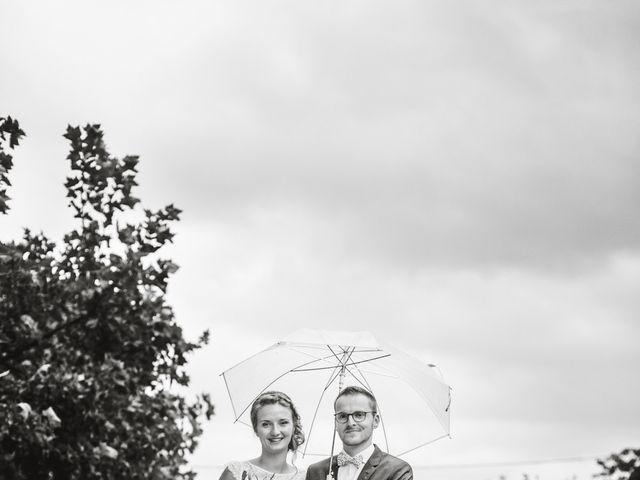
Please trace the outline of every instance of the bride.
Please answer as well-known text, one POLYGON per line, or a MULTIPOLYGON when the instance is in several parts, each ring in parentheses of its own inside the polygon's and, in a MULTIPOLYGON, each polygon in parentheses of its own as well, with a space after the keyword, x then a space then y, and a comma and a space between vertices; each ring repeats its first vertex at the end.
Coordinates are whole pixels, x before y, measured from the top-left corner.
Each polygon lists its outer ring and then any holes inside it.
POLYGON ((261 394, 252 405, 250 415, 253 428, 261 444, 261 453, 259 457, 244 461, 234 461, 227 464, 219 480, 304 480, 306 472, 287 462, 287 455, 289 451, 296 452, 297 448, 304 443, 305 438, 302 429, 301 420, 290 398, 284 392, 270 391, 261 394))

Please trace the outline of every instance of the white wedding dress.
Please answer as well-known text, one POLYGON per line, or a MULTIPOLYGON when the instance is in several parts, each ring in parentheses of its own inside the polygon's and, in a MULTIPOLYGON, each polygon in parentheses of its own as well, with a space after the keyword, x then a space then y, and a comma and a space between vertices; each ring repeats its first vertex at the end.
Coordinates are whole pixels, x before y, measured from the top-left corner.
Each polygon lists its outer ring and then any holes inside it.
POLYGON ((305 476, 306 472, 295 467, 297 471, 290 473, 274 473, 263 469, 247 461, 236 461, 228 463, 225 467, 229 470, 236 480, 305 480, 305 476))

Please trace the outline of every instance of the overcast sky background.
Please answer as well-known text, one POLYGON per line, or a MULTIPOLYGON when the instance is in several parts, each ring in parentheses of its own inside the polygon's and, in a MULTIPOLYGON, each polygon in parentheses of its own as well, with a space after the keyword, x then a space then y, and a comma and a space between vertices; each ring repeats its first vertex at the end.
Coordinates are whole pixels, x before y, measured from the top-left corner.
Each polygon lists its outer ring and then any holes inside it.
MULTIPOLYGON (((203 467, 256 456, 259 444, 243 427, 231 424, 231 409, 218 373, 300 327, 369 331, 440 367, 453 388, 452 439, 438 442, 409 458, 416 465, 452 465, 601 455, 640 444, 640 374, 640 221, 640 3, 630 0, 446 1, 208 1, 64 2, 0 0, 0 114, 18 118, 27 136, 16 152, 10 215, 0 217, 1 240, 19 237, 22 227, 41 229, 57 240, 73 225, 63 189, 68 145, 62 137, 67 124, 102 123, 112 155, 140 154, 139 195, 148 209, 173 203, 185 211, 173 246, 165 253, 181 266, 168 292, 179 322, 192 339, 208 327, 212 344, 192 358, 193 391, 211 391, 218 413, 207 428, 193 461, 209 479, 215 473, 203 467)), ((430 470, 430 478, 493 478, 505 472, 515 477, 535 467, 430 470)), ((597 469, 594 461, 554 464, 540 478, 566 478, 576 471, 583 478, 597 469)))

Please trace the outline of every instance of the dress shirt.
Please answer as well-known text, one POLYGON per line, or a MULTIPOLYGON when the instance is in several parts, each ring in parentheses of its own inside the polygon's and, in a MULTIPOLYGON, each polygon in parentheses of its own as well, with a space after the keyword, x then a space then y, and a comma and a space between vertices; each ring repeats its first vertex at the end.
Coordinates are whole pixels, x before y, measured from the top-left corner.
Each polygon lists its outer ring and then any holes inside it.
POLYGON ((362 451, 352 456, 361 455, 364 462, 359 468, 352 464, 348 464, 343 466, 338 469, 338 476, 337 480, 356 480, 360 474, 364 467, 374 451, 374 445, 370 445, 362 451))

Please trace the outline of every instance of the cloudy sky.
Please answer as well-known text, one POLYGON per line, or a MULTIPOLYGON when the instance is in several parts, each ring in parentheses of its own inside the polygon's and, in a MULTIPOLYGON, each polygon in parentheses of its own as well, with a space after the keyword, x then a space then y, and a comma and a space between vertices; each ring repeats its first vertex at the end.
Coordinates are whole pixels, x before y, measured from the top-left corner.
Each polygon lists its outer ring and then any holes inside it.
MULTIPOLYGON (((191 360, 193 391, 211 391, 219 414, 208 426, 193 461, 208 477, 225 461, 257 455, 258 445, 250 433, 231 423, 231 409, 218 373, 300 327, 370 331, 440 368, 453 388, 452 439, 428 446, 410 460, 416 465, 457 465, 600 456, 640 442, 640 347, 640 155, 640 5, 633 0, 441 1, 114 1, 0 1, 0 114, 16 116, 28 135, 15 154, 11 215, 0 218, 0 239, 16 238, 25 225, 59 239, 73 225, 64 194, 67 144, 62 137, 67 124, 102 123, 112 155, 140 154, 139 194, 147 208, 173 203, 184 210, 174 245, 167 252, 181 267, 169 288, 179 322, 192 339, 208 327, 213 342, 191 360)), ((596 470, 594 461, 555 464, 542 478, 563 478, 596 470)), ((431 470, 432 478, 458 478, 464 469, 431 470)), ((464 471, 464 477, 491 478, 499 472, 478 468, 464 471)), ((535 469, 524 464, 514 475, 535 469)))

